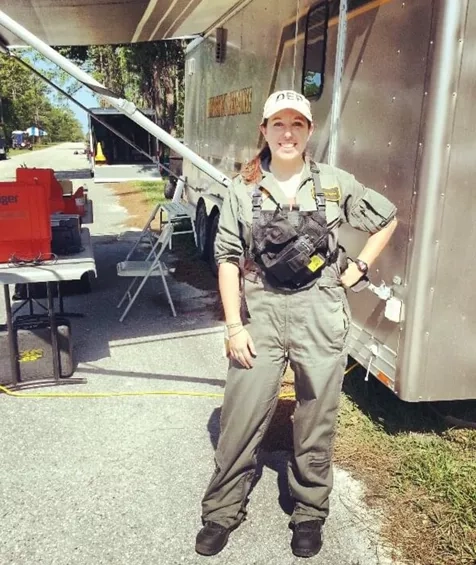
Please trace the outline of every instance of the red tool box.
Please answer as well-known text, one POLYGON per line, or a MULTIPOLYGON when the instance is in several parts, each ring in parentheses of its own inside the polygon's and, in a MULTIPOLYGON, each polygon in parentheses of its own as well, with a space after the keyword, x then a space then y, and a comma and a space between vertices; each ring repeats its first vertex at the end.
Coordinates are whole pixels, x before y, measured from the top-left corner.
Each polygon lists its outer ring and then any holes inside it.
POLYGON ((51 254, 51 234, 49 189, 42 184, 19 182, 0 182, 0 263, 8 262, 29 261, 37 259, 49 259, 51 254))

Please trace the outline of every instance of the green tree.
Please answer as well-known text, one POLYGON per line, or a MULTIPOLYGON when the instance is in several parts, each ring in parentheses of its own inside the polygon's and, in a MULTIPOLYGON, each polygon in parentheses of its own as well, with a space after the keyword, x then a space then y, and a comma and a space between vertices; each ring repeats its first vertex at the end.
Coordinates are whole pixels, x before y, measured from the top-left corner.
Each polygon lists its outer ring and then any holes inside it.
POLYGON ((132 101, 140 108, 151 108, 156 110, 161 126, 174 135, 181 136, 183 131, 184 80, 185 41, 159 41, 115 46, 63 47, 59 49, 62 54, 92 73, 96 79, 118 95, 132 101))
MULTIPOLYGON (((33 125, 45 130, 48 134, 48 140, 53 142, 82 140, 83 135, 80 124, 69 108, 63 105, 53 104, 50 98, 49 87, 38 77, 32 72, 27 69, 13 56, 0 55, 0 118, 2 122, 2 128, 7 139, 11 139, 11 132, 16 129, 24 130, 33 125)), ((54 78, 54 73, 47 77, 54 78)), ((65 80, 60 76, 58 80, 65 80)))

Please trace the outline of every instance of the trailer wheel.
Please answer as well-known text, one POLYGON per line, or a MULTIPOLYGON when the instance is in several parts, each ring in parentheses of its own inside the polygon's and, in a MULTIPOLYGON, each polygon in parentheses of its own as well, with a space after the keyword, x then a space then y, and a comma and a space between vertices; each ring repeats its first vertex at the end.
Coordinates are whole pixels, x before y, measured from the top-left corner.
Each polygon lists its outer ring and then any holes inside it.
POLYGON ((200 258, 204 259, 208 259, 208 247, 207 243, 209 230, 208 219, 205 205, 203 203, 198 206, 196 214, 196 226, 197 242, 197 246, 199 253, 200 258))
POLYGON ((208 261, 212 272, 215 277, 219 276, 218 275, 218 266, 215 260, 214 249, 215 245, 215 241, 218 229, 218 225, 220 216, 218 212, 213 217, 211 223, 209 238, 208 253, 208 261))

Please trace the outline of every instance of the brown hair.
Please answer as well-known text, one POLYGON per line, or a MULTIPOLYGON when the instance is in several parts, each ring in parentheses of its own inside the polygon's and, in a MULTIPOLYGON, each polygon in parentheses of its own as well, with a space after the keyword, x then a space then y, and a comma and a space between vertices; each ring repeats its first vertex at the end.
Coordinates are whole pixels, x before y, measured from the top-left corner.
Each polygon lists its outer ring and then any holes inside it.
POLYGON ((266 144, 255 157, 251 160, 243 164, 240 173, 246 185, 247 184, 255 184, 259 183, 262 179, 262 175, 261 164, 262 160, 271 159, 271 153, 268 144, 266 144))

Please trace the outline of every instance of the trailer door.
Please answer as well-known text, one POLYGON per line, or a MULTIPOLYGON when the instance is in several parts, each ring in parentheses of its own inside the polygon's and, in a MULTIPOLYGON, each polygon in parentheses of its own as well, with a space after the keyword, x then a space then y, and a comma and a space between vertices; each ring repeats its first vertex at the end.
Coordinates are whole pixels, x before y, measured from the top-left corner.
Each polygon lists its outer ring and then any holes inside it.
MULTIPOLYGON (((135 180, 140 181, 159 181, 161 177, 157 156, 157 140, 149 133, 132 121, 126 116, 114 109, 109 108, 105 109, 92 109, 92 112, 103 120, 134 144, 138 148, 135 148, 109 130, 92 116, 90 120, 93 144, 94 178, 96 182, 119 182, 135 180), (149 154, 148 158, 144 153, 149 154)), ((156 114, 152 111, 143 111, 148 117, 156 121, 156 114)))

